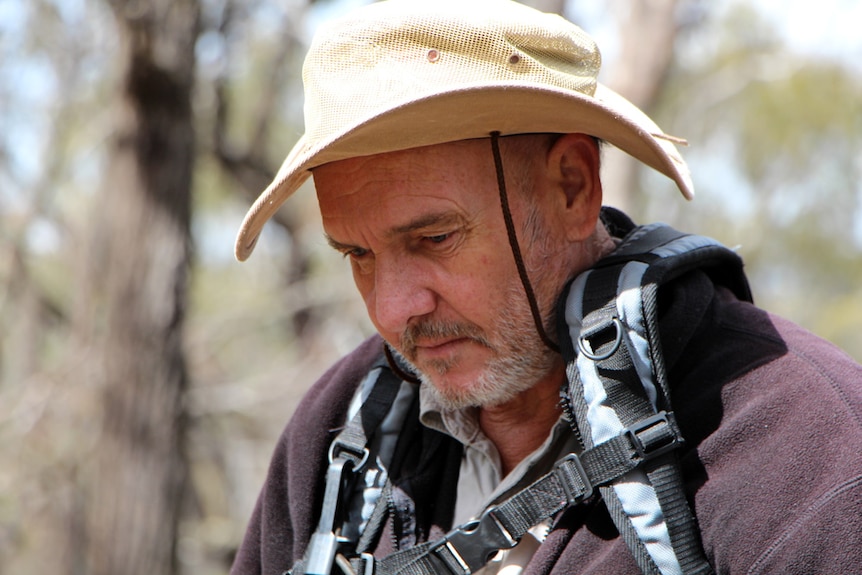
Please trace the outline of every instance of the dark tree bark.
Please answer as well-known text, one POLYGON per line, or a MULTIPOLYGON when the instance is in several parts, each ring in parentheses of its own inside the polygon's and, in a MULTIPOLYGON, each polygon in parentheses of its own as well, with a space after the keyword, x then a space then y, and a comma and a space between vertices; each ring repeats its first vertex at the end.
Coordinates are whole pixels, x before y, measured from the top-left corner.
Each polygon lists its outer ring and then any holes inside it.
POLYGON ((97 278, 105 312, 89 329, 100 363, 100 394, 104 417, 94 468, 93 488, 88 505, 87 572, 96 575, 178 573, 177 551, 178 527, 187 477, 185 393, 188 385, 182 342, 190 258, 191 187, 195 148, 191 99, 195 65, 194 48, 199 28, 200 10, 197 0, 110 0, 121 38, 122 81, 116 99, 117 113, 99 209, 92 233, 100 253, 102 276, 97 278))

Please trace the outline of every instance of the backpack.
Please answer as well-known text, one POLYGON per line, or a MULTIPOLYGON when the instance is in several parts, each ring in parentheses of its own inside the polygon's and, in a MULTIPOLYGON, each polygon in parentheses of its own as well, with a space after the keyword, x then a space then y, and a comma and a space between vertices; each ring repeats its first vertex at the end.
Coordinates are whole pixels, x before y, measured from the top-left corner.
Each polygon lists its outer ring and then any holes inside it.
POLYGON ((384 369, 365 404, 332 443, 322 516, 303 559, 289 572, 295 574, 330 575, 336 563, 345 573, 359 575, 468 575, 482 568, 497 551, 514 547, 531 527, 593 497, 602 496, 616 526, 642 572, 648 575, 706 575, 714 573, 704 554, 696 521, 684 493, 677 452, 684 441, 674 418, 658 327, 661 286, 695 269, 704 271, 714 282, 732 290, 740 300, 752 300, 739 256, 708 237, 685 234, 660 223, 631 230, 614 252, 574 279, 565 291, 558 310, 560 347, 566 362, 567 384, 561 392, 565 414, 583 449, 559 460, 550 472, 502 502, 485 510, 479 519, 454 528, 441 539, 427 542, 376 560, 368 553, 355 554, 341 549, 336 527, 340 507, 350 475, 360 473, 368 458, 367 440, 395 397, 400 380, 384 369))

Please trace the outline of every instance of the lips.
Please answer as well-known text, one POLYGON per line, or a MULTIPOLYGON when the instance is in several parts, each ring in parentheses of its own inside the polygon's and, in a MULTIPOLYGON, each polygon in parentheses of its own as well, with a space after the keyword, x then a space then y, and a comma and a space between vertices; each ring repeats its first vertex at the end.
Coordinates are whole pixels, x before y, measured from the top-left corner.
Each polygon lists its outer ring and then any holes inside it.
POLYGON ((417 344, 409 351, 411 355, 424 356, 433 359, 451 355, 456 349, 466 343, 474 341, 467 337, 455 337, 440 341, 431 341, 421 342, 417 344))
POLYGON ((477 325, 467 322, 438 321, 426 319, 408 326, 400 338, 400 351, 411 362, 418 363, 420 359, 429 362, 443 362, 449 364, 454 358, 454 354, 460 350, 466 344, 473 343, 481 346, 490 348, 490 344, 486 340, 482 331, 477 325))

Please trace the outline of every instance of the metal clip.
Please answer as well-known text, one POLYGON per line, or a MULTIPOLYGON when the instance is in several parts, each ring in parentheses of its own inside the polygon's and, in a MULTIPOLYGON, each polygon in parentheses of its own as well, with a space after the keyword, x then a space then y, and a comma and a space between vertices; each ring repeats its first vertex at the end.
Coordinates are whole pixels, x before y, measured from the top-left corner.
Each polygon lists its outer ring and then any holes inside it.
POLYGON ((330 463, 334 463, 338 457, 346 459, 350 462, 355 472, 360 471, 365 465, 369 458, 369 449, 366 447, 359 451, 355 450, 350 445, 336 439, 330 445, 328 453, 328 459, 330 463), (345 453, 352 457, 344 456, 345 453))
POLYGON ((335 531, 335 521, 340 501, 342 484, 345 476, 353 466, 353 462, 345 457, 337 457, 329 466, 327 471, 323 505, 317 529, 312 535, 308 547, 305 574, 310 575, 330 575, 340 541, 335 531))
POLYGON ((311 537, 309 544, 308 559, 305 568, 305 575, 330 575, 339 543, 338 538, 333 532, 315 532, 311 537))
POLYGON ((592 361, 601 361, 610 358, 619 348, 621 344, 624 329, 621 320, 614 316, 610 324, 602 325, 598 329, 594 328, 588 333, 580 335, 577 342, 579 352, 592 361), (611 328, 615 328, 615 334, 612 344, 608 350, 600 353, 593 351, 592 347, 589 343, 589 339, 597 336, 609 330, 611 328))

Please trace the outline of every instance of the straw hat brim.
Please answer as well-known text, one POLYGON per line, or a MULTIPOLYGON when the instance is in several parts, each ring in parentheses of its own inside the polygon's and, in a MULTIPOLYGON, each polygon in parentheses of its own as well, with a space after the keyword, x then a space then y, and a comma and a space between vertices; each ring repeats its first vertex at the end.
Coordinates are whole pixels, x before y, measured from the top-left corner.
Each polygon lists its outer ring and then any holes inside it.
POLYGON ((385 110, 326 138, 312 142, 304 135, 289 153, 272 183, 266 188, 246 214, 236 239, 235 256, 242 262, 250 256, 264 225, 287 199, 308 179, 313 168, 334 161, 462 140, 488 137, 491 132, 497 131, 504 135, 535 133, 585 133, 607 141, 672 179, 687 199, 693 198, 693 188, 688 168, 672 142, 677 140, 668 136, 642 111, 619 95, 599 83, 593 97, 569 90, 533 84, 497 83, 491 85, 469 86, 413 100, 385 110))

